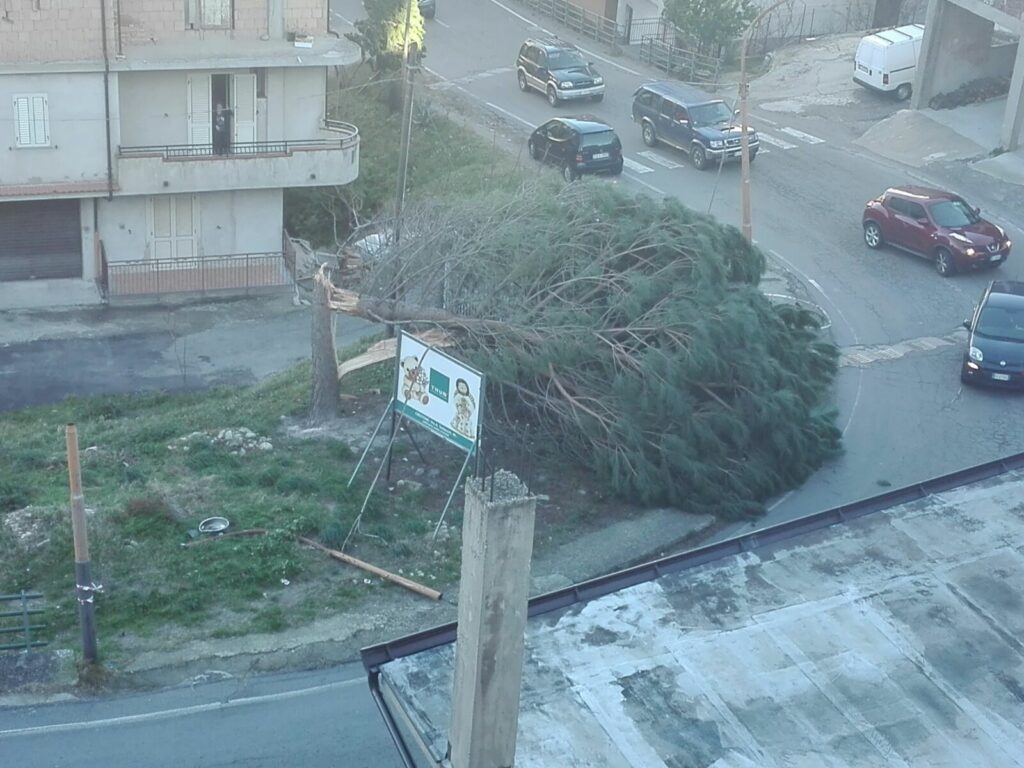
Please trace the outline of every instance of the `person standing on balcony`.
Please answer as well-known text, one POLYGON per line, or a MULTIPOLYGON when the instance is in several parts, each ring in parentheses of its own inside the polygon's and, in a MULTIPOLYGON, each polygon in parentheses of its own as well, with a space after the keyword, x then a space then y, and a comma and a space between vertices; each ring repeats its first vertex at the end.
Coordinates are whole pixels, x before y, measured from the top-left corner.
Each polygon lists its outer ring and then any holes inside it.
POLYGON ((213 153, 219 155, 229 154, 231 149, 232 111, 219 102, 216 106, 213 128, 213 153))

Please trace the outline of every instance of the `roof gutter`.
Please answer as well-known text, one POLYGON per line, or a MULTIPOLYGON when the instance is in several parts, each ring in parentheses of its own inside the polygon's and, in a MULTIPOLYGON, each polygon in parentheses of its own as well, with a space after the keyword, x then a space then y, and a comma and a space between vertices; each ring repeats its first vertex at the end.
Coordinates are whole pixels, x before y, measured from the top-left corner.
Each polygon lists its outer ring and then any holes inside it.
POLYGON ((369 688, 374 701, 383 718, 386 727, 399 753, 405 768, 418 768, 402 736, 398 725, 390 708, 384 698, 383 692, 380 687, 379 670, 371 670, 369 674, 369 688))

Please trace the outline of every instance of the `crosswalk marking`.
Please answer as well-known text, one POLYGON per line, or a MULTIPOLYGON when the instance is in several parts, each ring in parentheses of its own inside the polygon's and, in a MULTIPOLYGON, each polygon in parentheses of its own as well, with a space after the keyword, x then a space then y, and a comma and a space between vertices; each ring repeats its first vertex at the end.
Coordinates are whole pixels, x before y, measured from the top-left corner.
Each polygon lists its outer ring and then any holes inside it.
POLYGON ((849 366, 862 367, 876 362, 899 359, 915 351, 928 351, 956 344, 962 344, 968 336, 965 330, 958 330, 944 337, 922 337, 888 345, 860 346, 847 347, 841 350, 839 361, 839 366, 849 366))
POLYGON ((638 152, 639 156, 643 157, 650 161, 669 169, 675 169, 683 167, 683 165, 663 157, 651 150, 638 152))
POLYGON ((816 144, 825 143, 825 140, 790 127, 782 127, 778 129, 784 133, 811 144, 816 144))
POLYGON ((633 160, 624 156, 623 160, 625 167, 636 173, 642 174, 649 173, 653 173, 654 169, 633 160))
POLYGON ((758 136, 761 142, 774 146, 780 149, 787 150, 796 148, 796 145, 794 145, 766 134, 767 133, 760 132, 758 136))

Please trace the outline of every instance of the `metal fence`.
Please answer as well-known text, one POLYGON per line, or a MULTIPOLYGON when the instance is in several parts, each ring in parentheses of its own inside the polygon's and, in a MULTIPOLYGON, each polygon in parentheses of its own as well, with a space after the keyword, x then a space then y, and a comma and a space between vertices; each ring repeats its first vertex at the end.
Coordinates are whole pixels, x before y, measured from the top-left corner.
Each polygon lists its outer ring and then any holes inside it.
POLYGON ((564 0, 517 0, 517 2, 536 12, 549 17, 567 26, 572 30, 590 38, 611 46, 619 44, 624 38, 622 27, 614 21, 592 11, 582 8, 564 0))
POLYGON ((33 634, 45 629, 46 625, 41 623, 32 623, 37 620, 32 618, 44 613, 44 609, 36 606, 30 607, 30 601, 42 600, 43 594, 23 591, 17 594, 0 595, 0 603, 6 608, 0 611, 0 650, 10 650, 21 649, 28 651, 34 647, 46 645, 48 641, 40 639, 33 639, 33 634), (20 636, 17 640, 12 638, 20 636))
POLYGON ((652 37, 646 37, 641 41, 640 56, 642 61, 665 71, 673 76, 690 83, 707 84, 717 83, 720 75, 721 63, 719 58, 698 53, 692 50, 679 47, 652 37))
POLYGON ((293 279, 284 252, 267 252, 194 257, 109 262, 104 255, 102 271, 106 297, 153 295, 157 294, 220 291, 244 291, 247 295, 251 290, 293 285, 293 279))

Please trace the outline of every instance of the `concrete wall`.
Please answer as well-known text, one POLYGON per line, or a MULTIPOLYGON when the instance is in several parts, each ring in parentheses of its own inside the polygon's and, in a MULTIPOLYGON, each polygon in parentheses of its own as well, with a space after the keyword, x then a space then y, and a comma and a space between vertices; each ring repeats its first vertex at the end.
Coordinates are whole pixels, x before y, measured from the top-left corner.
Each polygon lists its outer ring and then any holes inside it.
POLYGON ((101 1, 106 3, 108 44, 113 53, 119 33, 122 46, 179 40, 207 39, 256 40, 266 33, 278 39, 292 31, 322 37, 327 33, 327 0, 234 0, 233 29, 194 30, 187 28, 187 0, 120 0, 118 15, 113 0, 3 0, 0 13, 7 9, 7 21, 0 22, 0 63, 75 61, 101 61, 102 55, 101 1))
MULTIPOLYGON (((281 250, 283 221, 283 191, 279 189, 201 193, 197 195, 200 233, 198 249, 200 255, 212 256, 239 253, 275 252, 281 250)), ((109 261, 126 261, 148 257, 148 198, 143 195, 98 201, 99 231, 109 261)))
MULTIPOLYGON (((283 137, 288 138, 309 138, 318 135, 318 131, 324 120, 325 82, 326 73, 324 69, 310 68, 287 68, 279 70, 283 75, 283 94, 278 103, 283 105, 284 117, 284 126, 283 137)), ((273 109, 274 100, 268 92, 268 108, 273 109)))
MULTIPOLYGON (((107 174, 103 78, 99 73, 52 75, 0 75, 0 185, 7 186, 45 184, 51 182, 103 182, 107 174), (15 117, 12 98, 18 94, 46 94, 48 106, 50 146, 16 148, 15 117)), ((116 87, 112 97, 116 99, 116 87)))

